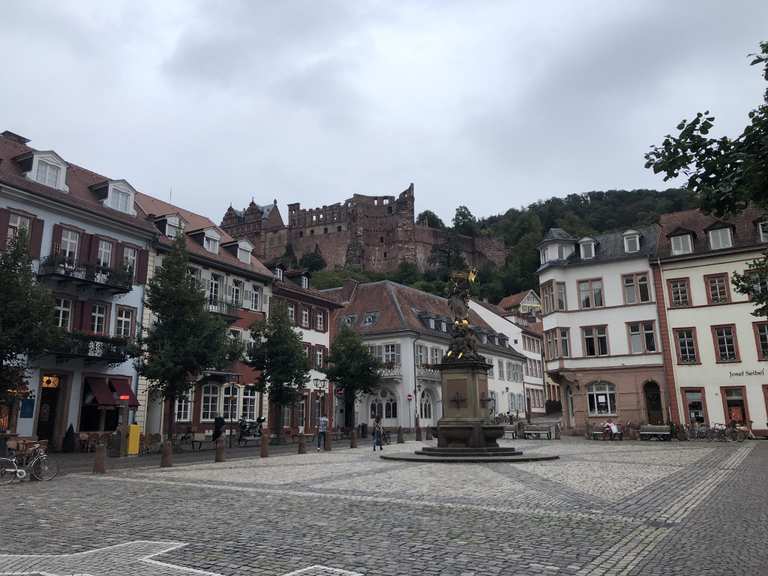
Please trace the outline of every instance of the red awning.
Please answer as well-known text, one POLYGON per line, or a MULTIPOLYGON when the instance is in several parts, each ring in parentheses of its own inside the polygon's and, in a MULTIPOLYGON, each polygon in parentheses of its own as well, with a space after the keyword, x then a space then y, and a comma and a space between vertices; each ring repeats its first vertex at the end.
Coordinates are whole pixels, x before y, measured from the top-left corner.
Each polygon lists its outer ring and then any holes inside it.
POLYGON ((114 395, 107 384, 106 378, 87 377, 86 381, 92 393, 93 393, 96 404, 107 407, 116 405, 116 401, 114 395))
POLYGON ((131 408, 138 408, 139 404, 130 384, 130 380, 126 378, 110 378, 110 384, 115 390, 116 401, 115 404, 119 406, 123 406, 127 405, 131 408))

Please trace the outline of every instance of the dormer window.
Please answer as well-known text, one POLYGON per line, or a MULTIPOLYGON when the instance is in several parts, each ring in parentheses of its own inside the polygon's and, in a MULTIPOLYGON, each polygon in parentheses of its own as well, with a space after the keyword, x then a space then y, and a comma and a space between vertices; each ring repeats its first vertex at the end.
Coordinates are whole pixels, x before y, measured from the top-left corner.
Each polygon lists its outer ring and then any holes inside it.
POLYGON ((732 230, 728 227, 711 230, 709 232, 709 238, 710 248, 713 250, 723 249, 732 247, 732 230))
POLYGON ((309 287, 309 280, 307 276, 301 276, 300 281, 301 283, 301 287, 304 289, 308 289, 309 287))
POLYGON ((166 236, 174 238, 180 234, 183 230, 183 224, 179 218, 174 216, 170 216, 166 218, 165 232, 166 236))
POLYGON ((764 243, 768 241, 768 220, 762 221, 757 223, 759 233, 760 241, 764 243))
POLYGON ((35 152, 17 159, 23 170, 26 174, 26 177, 41 184, 63 191, 69 191, 66 182, 66 173, 67 165, 65 161, 53 151, 48 151, 44 152, 35 152))
POLYGON ((625 253, 637 253, 640 249, 640 236, 638 232, 631 230, 624 233, 624 247, 625 253))
POLYGON ((251 252, 248 250, 241 247, 239 247, 238 250, 238 259, 243 262, 249 264, 251 259, 251 252))
POLYGON ((546 248, 542 248, 541 250, 540 248, 540 262, 542 265, 546 263, 548 261, 547 256, 547 252, 546 248))
POLYGON ((278 281, 282 281, 283 279, 283 269, 279 267, 275 268, 274 273, 275 276, 278 281))
POLYGON ((206 236, 204 239, 204 248, 211 253, 218 254, 219 248, 219 243, 218 239, 212 237, 206 236))
POLYGON ((130 213, 131 201, 131 193, 121 190, 115 189, 113 192, 113 196, 112 200, 114 205, 113 207, 119 211, 126 213, 130 213))
POLYGON ((590 239, 585 239, 580 241, 581 259, 591 259, 595 257, 595 244, 594 240, 590 239))
POLYGON ((692 252, 692 239, 690 234, 683 234, 670 237, 671 245, 671 251, 672 255, 677 255, 688 254, 692 252))
POLYGON ((38 160, 37 169, 35 176, 35 180, 40 183, 57 189, 61 171, 60 167, 44 160, 38 160))

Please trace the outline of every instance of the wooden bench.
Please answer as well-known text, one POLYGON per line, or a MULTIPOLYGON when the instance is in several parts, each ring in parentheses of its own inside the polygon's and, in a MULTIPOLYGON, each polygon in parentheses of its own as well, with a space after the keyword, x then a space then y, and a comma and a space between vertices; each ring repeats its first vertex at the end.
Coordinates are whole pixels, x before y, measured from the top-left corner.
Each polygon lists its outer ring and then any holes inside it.
POLYGON ((550 426, 546 425, 527 425, 524 429, 524 437, 527 439, 537 438, 538 439, 552 439, 552 431, 550 426))
POLYGON ((672 437, 670 427, 666 425, 642 425, 639 434, 641 440, 649 440, 653 438, 660 440, 670 441, 672 437))

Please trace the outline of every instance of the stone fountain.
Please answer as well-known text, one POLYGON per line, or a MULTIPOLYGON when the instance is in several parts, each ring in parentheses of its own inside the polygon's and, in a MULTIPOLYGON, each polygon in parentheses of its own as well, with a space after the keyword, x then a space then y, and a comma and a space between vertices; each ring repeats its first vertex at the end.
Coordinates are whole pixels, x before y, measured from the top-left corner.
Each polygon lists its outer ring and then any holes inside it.
POLYGON ((441 364, 435 367, 441 372, 441 383, 443 415, 432 432, 437 439, 437 447, 425 447, 413 453, 381 454, 382 459, 427 462, 515 462, 558 459, 558 456, 526 455, 510 446, 500 447, 497 441, 504 436, 504 426, 497 424, 492 420, 489 408, 488 371, 492 367, 478 351, 476 334, 470 325, 469 312, 470 287, 476 281, 476 271, 452 273, 450 288, 449 305, 454 319, 450 346, 441 364))

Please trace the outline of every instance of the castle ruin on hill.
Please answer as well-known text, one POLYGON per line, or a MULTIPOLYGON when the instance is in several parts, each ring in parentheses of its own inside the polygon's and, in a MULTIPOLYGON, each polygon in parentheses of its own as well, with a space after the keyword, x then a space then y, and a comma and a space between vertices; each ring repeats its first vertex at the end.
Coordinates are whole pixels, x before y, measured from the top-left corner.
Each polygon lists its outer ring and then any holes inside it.
MULTIPOLYGON (((284 255, 290 243, 298 259, 306 253, 319 251, 330 269, 341 267, 355 267, 365 271, 388 272, 396 270, 401 261, 415 263, 421 272, 428 270, 433 247, 447 243, 450 232, 415 224, 414 187, 412 183, 408 188, 397 196, 370 196, 357 194, 343 202, 317 208, 301 208, 300 203, 290 204, 287 225, 283 220, 275 201, 268 205, 257 205, 253 200, 245 210, 237 210, 230 206, 223 217, 221 228, 236 239, 244 238, 254 244, 256 255, 264 262, 268 263, 284 255)), ((480 267, 489 263, 503 265, 506 253, 503 243, 493 238, 460 236, 455 239, 469 265, 480 267)))

